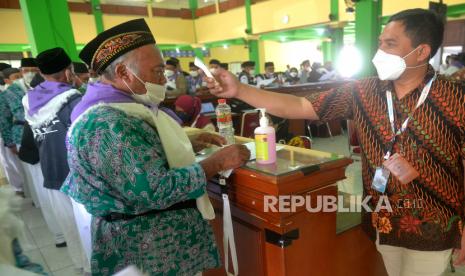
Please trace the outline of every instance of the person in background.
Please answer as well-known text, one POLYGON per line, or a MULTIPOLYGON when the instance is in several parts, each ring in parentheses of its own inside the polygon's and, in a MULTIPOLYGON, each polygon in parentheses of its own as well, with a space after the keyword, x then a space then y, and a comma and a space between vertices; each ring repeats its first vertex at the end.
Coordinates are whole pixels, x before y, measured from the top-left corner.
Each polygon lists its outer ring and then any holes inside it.
POLYGON ((337 80, 339 76, 338 75, 337 71, 333 68, 332 63, 331 61, 326 61, 324 64, 323 68, 326 70, 322 71, 323 75, 320 77, 319 81, 332 81, 337 80))
POLYGON ((211 73, 214 73, 217 69, 221 68, 221 64, 219 60, 215 59, 211 59, 209 63, 209 69, 211 73))
POLYGON ((241 64, 241 66, 242 70, 238 77, 240 82, 246 84, 255 86, 257 83, 255 77, 255 62, 251 61, 247 61, 241 64))
MULTIPOLYGON (((19 169, 13 169, 14 173, 20 172, 24 191, 31 196, 35 206, 40 206, 36 187, 40 187, 42 183, 40 183, 40 176, 41 172, 29 164, 18 159, 18 154, 21 144, 25 120, 24 108, 22 102, 23 97, 28 93, 30 86, 25 81, 22 76, 21 71, 15 68, 10 68, 3 71, 4 75, 9 78, 7 81, 10 85, 0 96, 0 101, 5 101, 6 105, 5 116, 0 118, 0 129, 4 142, 10 150, 12 154, 7 158, 13 168, 19 165, 19 169)), ((27 68, 26 72, 37 70, 35 60, 30 58, 23 58, 21 61, 21 67, 27 68)))
POLYGON ((327 72, 325 68, 318 62, 314 62, 312 65, 311 70, 308 77, 307 82, 309 83, 318 82, 321 77, 327 72))
POLYGON ((178 63, 175 59, 171 58, 166 61, 165 72, 167 93, 168 96, 175 97, 184 94, 186 94, 187 90, 187 84, 186 79, 183 74, 178 71, 178 63))
POLYGON ((203 87, 205 87, 203 80, 203 72, 196 66, 195 66, 194 62, 190 62, 189 65, 189 75, 187 78, 188 88, 188 92, 190 95, 194 95, 203 87))
POLYGON ((183 71, 181 63, 179 59, 174 57, 169 58, 174 61, 176 64, 176 69, 178 73, 182 73, 185 78, 186 78, 190 75, 188 74, 190 73, 183 71))
POLYGON ((241 166, 250 156, 243 145, 234 145, 223 148, 201 162, 196 164, 193 148, 198 142, 224 144, 224 138, 206 133, 191 141, 185 131, 158 107, 165 94, 164 60, 144 19, 135 19, 113 27, 99 34, 82 49, 79 57, 102 77, 99 83, 90 85, 82 100, 74 109, 72 115, 73 125, 68 134, 68 145, 70 172, 62 191, 84 206, 92 215, 92 275, 112 275, 131 264, 151 275, 194 275, 207 269, 220 266, 220 258, 210 224, 206 219, 211 219, 214 212, 206 194, 207 179, 226 169, 241 166), (116 42, 121 42, 118 47, 112 47, 116 42), (137 38, 126 40, 128 36, 137 38))
POLYGON ((88 68, 90 76, 88 83, 94 83, 98 81, 99 81, 99 77, 97 73, 93 70, 90 68, 88 68))
POLYGON ((309 60, 305 60, 301 63, 300 68, 300 72, 299 79, 300 77, 299 83, 303 84, 308 82, 308 80, 311 70, 311 64, 309 60))
POLYGON ((73 85, 75 77, 72 71, 72 62, 63 48, 57 47, 40 52, 36 59, 41 73, 45 80, 28 93, 23 101, 26 118, 34 134, 34 139, 39 151, 39 156, 44 180, 43 185, 51 209, 65 237, 69 255, 79 273, 90 272, 90 264, 86 256, 76 221, 72 200, 60 190, 69 172, 67 160, 66 139, 67 131, 71 124, 70 116, 73 109, 81 99, 82 95, 73 85))
MULTIPOLYGON (((33 183, 36 191, 41 211, 49 230, 54 236, 55 242, 55 246, 59 248, 66 247, 66 243, 64 235, 59 225, 46 191, 43 185, 44 179, 40 164, 40 160, 39 151, 34 139, 34 135, 28 122, 25 121, 21 143, 19 150, 18 156, 20 160, 28 164, 33 172, 31 175, 34 175, 33 183)), ((31 88, 33 88, 45 80, 39 74, 37 74, 31 82, 31 88)))
POLYGON ((459 248, 454 263, 462 266, 465 260, 464 209, 465 200, 464 183, 465 159, 465 93, 461 84, 437 76, 429 61, 437 52, 443 41, 444 21, 434 12, 422 9, 410 9, 392 15, 379 38, 379 48, 372 61, 379 76, 359 80, 338 88, 301 97, 264 91, 242 84, 226 71, 217 72, 216 80, 207 79, 207 84, 213 94, 221 98, 236 97, 254 106, 264 107, 271 114, 283 117, 326 121, 348 119, 353 119, 362 149, 363 194, 367 196, 367 204, 373 212, 362 211, 362 227, 381 254, 389 276, 410 275, 443 275, 450 263, 452 249, 459 248), (389 201, 389 208, 375 209, 383 200, 389 201))
POLYGON ((460 75, 459 71, 460 71, 464 68, 465 58, 465 57, 464 53, 459 53, 461 54, 451 56, 449 61, 450 63, 448 67, 443 73, 444 76, 454 78, 452 79, 456 79, 458 78, 456 77, 460 75), (455 76, 453 75, 456 74, 455 76))
MULTIPOLYGON (((8 102, 6 98, 6 90, 5 90, 0 93, 0 127, 1 143, 0 147, 1 151, 0 155, 2 158, 2 163, 6 177, 9 183, 16 192, 19 195, 24 197, 24 193, 23 188, 25 184, 24 174, 21 163, 17 156, 17 148, 13 138, 20 134, 18 128, 13 128, 13 115, 8 105, 8 102), (18 134, 17 135, 13 135, 13 131, 18 134)), ((2 75, 7 90, 12 82, 10 78, 10 72, 19 72, 19 70, 13 68, 9 65, 2 65, 3 68, 2 75)))
POLYGON ((6 90, 7 86, 5 82, 3 73, 2 72, 4 69, 11 68, 11 65, 6 63, 0 62, 0 92, 6 90))
POLYGON ((23 82, 26 88, 26 90, 30 90, 32 88, 31 86, 31 82, 35 76, 39 73, 39 70, 37 66, 36 61, 34 58, 22 58, 21 61, 21 65, 20 69, 23 80, 23 82))
POLYGON ((227 63, 220 63, 220 68, 225 69, 223 70, 229 71, 229 64, 227 63))
POLYGON ((445 60, 445 63, 442 63, 439 67, 439 74, 443 75, 445 72, 449 67, 451 63, 451 59, 452 59, 454 55, 448 55, 445 60))
POLYGON ((295 85, 300 83, 300 78, 298 74, 298 69, 294 67, 293 67, 289 69, 289 76, 285 79, 285 83, 287 83, 289 85, 295 85))
POLYGON ((280 83, 279 77, 278 79, 278 75, 275 71, 275 67, 273 62, 265 62, 264 66, 265 68, 265 73, 263 74, 258 74, 256 77, 256 81, 258 86, 263 87, 278 87, 280 83), (271 83, 266 84, 268 85, 262 85, 262 83, 266 80, 271 80, 271 79, 275 80, 271 83))
POLYGON ((73 62, 73 72, 75 76, 74 81, 74 87, 80 91, 81 93, 85 93, 90 77, 90 75, 89 71, 87 67, 84 63, 80 62, 73 62))
POLYGON ((182 121, 184 126, 202 129, 208 131, 215 132, 215 127, 209 118, 201 114, 201 102, 200 98, 193 96, 185 95, 181 95, 183 96, 178 97, 175 103, 175 111, 177 115, 182 121))

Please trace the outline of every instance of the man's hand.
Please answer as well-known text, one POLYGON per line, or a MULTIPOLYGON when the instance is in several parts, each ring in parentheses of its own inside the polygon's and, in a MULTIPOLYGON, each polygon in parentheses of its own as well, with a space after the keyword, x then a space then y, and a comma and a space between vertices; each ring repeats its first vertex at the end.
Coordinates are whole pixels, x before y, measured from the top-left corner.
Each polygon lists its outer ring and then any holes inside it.
POLYGON ((465 266, 465 228, 463 234, 462 232, 461 245, 461 249, 455 249, 454 252, 454 266, 465 266))
POLYGON ((215 73, 214 72, 215 79, 209 78, 205 78, 206 83, 208 88, 210 89, 210 93, 220 98, 232 98, 237 97, 239 93, 240 83, 238 79, 230 72, 223 69, 217 69, 215 73))
POLYGON ((219 172, 230 169, 234 169, 239 167, 243 165, 249 160, 250 156, 250 151, 245 146, 236 144, 223 148, 216 152, 206 159, 200 162, 200 164, 204 170, 208 180, 209 179, 219 172))
POLYGON ((198 152, 212 145, 220 146, 220 147, 227 144, 227 142, 225 138, 221 136, 209 133, 201 133, 192 143, 194 151, 194 152, 198 152))
POLYGON ((12 146, 8 146, 9 149, 13 154, 18 155, 18 151, 16 145, 10 145, 12 146))

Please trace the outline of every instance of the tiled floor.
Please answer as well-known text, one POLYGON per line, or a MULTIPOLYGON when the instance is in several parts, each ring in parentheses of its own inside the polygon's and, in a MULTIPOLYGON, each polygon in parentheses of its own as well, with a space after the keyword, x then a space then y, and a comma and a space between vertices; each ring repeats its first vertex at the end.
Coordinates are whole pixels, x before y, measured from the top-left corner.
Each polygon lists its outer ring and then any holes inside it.
POLYGON ((22 201, 22 207, 21 216, 25 224, 25 237, 20 237, 20 243, 24 252, 31 260, 33 262, 41 264, 46 272, 53 276, 70 276, 79 275, 74 271, 74 267, 66 249, 68 248, 57 248, 55 245, 53 236, 46 226, 44 219, 41 213, 40 209, 33 207, 29 198, 22 201))
MULTIPOLYGON (((77 275, 66 248, 56 248, 54 244, 54 240, 46 225, 42 215, 39 209, 33 207, 31 201, 27 199, 24 200, 21 215, 26 225, 26 233, 25 237, 20 239, 21 244, 26 254, 34 262, 41 264, 48 273, 53 276, 72 276, 77 275)), ((359 161, 356 161, 347 168, 346 174, 347 178, 339 183, 339 190, 345 193, 362 195, 361 172, 361 165, 359 161)), ((317 150, 328 151, 340 154, 348 155, 347 140, 346 136, 342 135, 331 138, 314 138, 313 148, 317 150)), ((454 273, 449 272, 444 276, 465 276, 465 268, 460 268, 454 273)))

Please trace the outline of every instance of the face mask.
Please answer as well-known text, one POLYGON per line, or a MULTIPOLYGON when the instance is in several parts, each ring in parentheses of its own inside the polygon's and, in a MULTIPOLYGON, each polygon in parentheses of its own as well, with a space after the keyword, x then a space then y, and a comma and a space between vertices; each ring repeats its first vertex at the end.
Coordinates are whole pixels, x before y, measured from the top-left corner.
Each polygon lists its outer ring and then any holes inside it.
POLYGON ((90 77, 88 83, 95 83, 99 80, 98 76, 97 78, 90 77))
POLYGON ((132 96, 135 101, 142 104, 150 106, 157 105, 165 99, 166 89, 164 86, 148 82, 143 81, 135 74, 128 68, 128 69, 140 82, 144 84, 146 89, 146 93, 144 94, 136 94, 127 84, 123 79, 123 81, 127 87, 132 93, 133 94, 132 96))
POLYGON ((217 73, 216 72, 216 68, 209 68, 209 71, 213 74, 217 73))
POLYGON ((36 74, 37 73, 31 72, 27 72, 23 74, 23 78, 26 83, 26 84, 30 85, 30 84, 32 80, 36 74))
POLYGON ((294 78, 297 77, 298 73, 297 75, 297 72, 292 72, 291 71, 290 76, 294 78))
POLYGON ((195 78, 196 77, 200 74, 196 71, 190 71, 190 75, 195 78))
POLYGON ((189 123, 191 119, 191 118, 187 113, 180 111, 175 111, 176 115, 184 122, 182 123, 189 123))
POLYGON ((250 69, 249 74, 253 76, 254 74, 255 76, 255 70, 251 70, 250 69))
POLYGON ((170 70, 165 70, 165 76, 168 77, 172 77, 174 75, 174 71, 170 70))
POLYGON ((407 67, 405 62, 405 58, 415 51, 418 47, 403 57, 397 56, 398 55, 389 54, 380 49, 379 48, 377 52, 372 61, 377 71, 380 80, 395 80, 399 78, 404 72, 408 68, 418 68, 427 64, 423 64, 418 66, 411 67, 407 67))

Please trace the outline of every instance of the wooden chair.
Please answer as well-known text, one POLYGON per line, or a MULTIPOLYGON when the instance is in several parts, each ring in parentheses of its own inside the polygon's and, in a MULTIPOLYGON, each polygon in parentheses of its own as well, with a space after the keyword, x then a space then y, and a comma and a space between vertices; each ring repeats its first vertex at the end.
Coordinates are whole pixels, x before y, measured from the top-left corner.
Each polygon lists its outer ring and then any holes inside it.
POLYGON ((242 115, 240 136, 242 137, 253 138, 254 136, 254 131, 259 125, 259 115, 258 111, 254 110, 249 110, 251 111, 244 111, 242 115))

